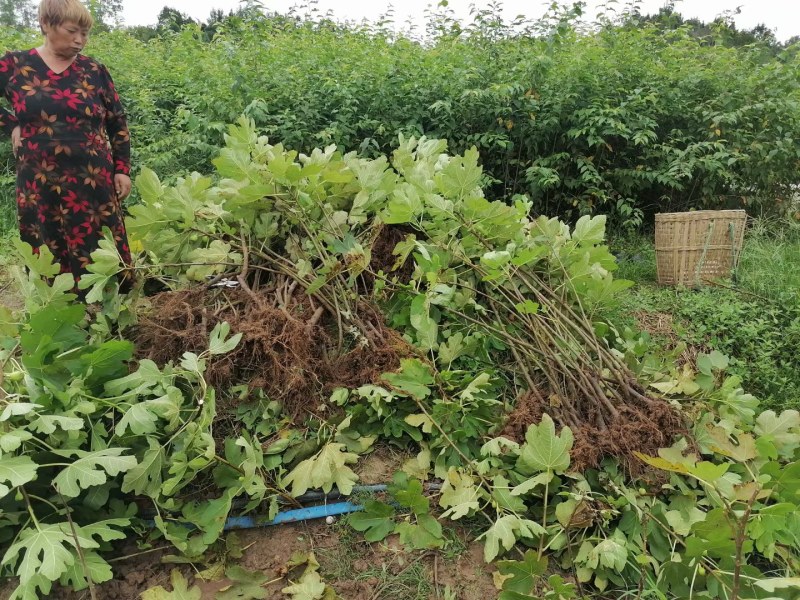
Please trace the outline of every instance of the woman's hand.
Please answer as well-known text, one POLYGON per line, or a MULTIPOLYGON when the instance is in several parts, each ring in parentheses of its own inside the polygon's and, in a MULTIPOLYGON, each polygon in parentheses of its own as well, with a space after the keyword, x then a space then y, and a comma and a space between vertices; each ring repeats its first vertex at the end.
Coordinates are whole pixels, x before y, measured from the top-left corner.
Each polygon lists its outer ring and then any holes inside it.
POLYGON ((114 178, 115 191, 119 200, 123 200, 130 194, 132 183, 131 185, 131 180, 128 175, 117 173, 114 178))
POLYGON ((21 130, 20 126, 16 126, 12 131, 11 135, 12 151, 15 157, 17 156, 19 148, 22 146, 21 130))

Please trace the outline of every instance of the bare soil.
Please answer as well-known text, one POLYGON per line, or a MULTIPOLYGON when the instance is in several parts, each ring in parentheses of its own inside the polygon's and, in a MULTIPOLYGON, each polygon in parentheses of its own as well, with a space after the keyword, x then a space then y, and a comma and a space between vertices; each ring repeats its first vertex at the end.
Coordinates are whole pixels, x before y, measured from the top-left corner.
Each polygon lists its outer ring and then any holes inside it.
POLYGON ((6 266, 0 264, 0 306, 4 307, 12 311, 18 310, 22 308, 24 304, 23 298, 16 286, 16 283, 9 273, 6 266))
MULTIPOLYGON (((290 524, 235 532, 245 552, 239 560, 231 562, 251 571, 263 573, 268 579, 266 600, 282 600, 288 597, 280 591, 289 584, 296 573, 287 567, 294 553, 313 553, 320 563, 320 573, 325 583, 331 586, 341 600, 416 600, 420 596, 410 595, 417 585, 429 589, 428 598, 441 598, 448 587, 458 600, 490 600, 499 596, 492 577, 496 567, 483 563, 482 544, 465 542, 456 555, 440 552, 406 552, 393 535, 382 543, 368 544, 345 524, 338 523, 331 525, 319 521, 311 523, 290 524), (416 581, 408 575, 412 567, 418 567, 412 572, 423 577, 424 581, 416 581)), ((96 600, 138 600, 144 591, 159 585, 171 591, 170 572, 177 568, 191 584, 201 590, 201 600, 215 600, 218 593, 232 584, 225 577, 207 582, 196 575, 204 566, 178 565, 160 561, 168 555, 166 550, 143 554, 113 563, 115 579, 95 587, 96 600)), ((91 600, 89 591, 74 592, 56 588, 48 597, 54 600, 91 600)), ((9 598, 14 582, 0 586, 0 599, 9 598)), ((139 552, 134 546, 126 550, 133 554, 139 552)), ((466 533, 458 531, 457 536, 466 538, 466 533)))

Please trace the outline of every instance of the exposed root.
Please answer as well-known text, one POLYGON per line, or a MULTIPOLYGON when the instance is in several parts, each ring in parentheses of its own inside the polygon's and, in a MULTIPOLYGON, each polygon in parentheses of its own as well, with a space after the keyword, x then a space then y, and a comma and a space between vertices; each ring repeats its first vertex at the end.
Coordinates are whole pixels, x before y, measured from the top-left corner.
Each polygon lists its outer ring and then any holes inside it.
POLYGON ((634 451, 655 456, 659 448, 670 446, 677 435, 687 434, 686 426, 680 414, 666 402, 648 398, 618 407, 618 416, 611 420, 599 421, 597 414, 590 410, 578 415, 574 409, 566 410, 571 404, 545 400, 540 392, 533 393, 526 391, 517 400, 515 408, 509 415, 501 435, 522 443, 529 426, 540 422, 544 413, 549 414, 560 427, 568 426, 572 429, 575 439, 571 454, 571 470, 580 471, 598 467, 605 457, 617 457, 632 476, 639 476, 648 471, 645 464, 635 457, 634 451))
POLYGON ((368 272, 365 272, 362 276, 365 291, 372 290, 374 286, 375 278, 373 274, 383 272, 387 278, 396 278, 399 283, 406 284, 411 281, 414 268, 414 261, 408 256, 404 261, 400 261, 398 256, 394 254, 397 244, 405 240, 408 235, 419 237, 420 233, 411 227, 398 225, 381 225, 371 245, 371 255, 368 272))
POLYGON ((401 358, 414 352, 397 333, 387 328, 380 313, 362 302, 359 317, 365 325, 366 334, 354 327, 348 332, 347 344, 341 353, 336 351, 336 319, 312 301, 298 286, 289 284, 272 293, 239 289, 230 290, 197 288, 178 292, 166 292, 151 298, 152 308, 142 316, 134 334, 139 358, 148 358, 160 364, 178 360, 187 351, 199 353, 208 348, 208 334, 218 322, 227 321, 233 333, 243 333, 242 340, 235 350, 223 356, 210 359, 206 374, 208 382, 220 391, 240 382, 264 390, 268 397, 281 402, 286 412, 295 418, 317 408, 335 387, 354 387, 378 381, 382 373, 397 369, 401 358))

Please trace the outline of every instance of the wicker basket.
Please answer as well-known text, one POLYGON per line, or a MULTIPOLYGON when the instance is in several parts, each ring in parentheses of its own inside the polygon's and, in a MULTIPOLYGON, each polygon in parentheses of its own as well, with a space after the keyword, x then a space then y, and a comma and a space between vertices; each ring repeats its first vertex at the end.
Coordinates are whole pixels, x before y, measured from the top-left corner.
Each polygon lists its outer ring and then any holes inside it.
POLYGON ((658 280, 659 284, 678 286, 699 286, 713 279, 729 277, 737 265, 743 242, 747 213, 743 210, 722 210, 656 214, 655 244, 658 280))

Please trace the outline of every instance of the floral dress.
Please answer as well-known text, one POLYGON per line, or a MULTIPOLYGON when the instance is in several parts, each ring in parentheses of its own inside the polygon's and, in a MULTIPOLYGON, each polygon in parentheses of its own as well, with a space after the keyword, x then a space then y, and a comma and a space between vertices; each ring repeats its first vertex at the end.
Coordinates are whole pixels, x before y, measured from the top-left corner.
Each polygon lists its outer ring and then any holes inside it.
POLYGON ((112 232, 121 257, 129 265, 130 256, 121 207, 115 191, 114 174, 130 172, 130 144, 125 114, 108 71, 103 65, 81 54, 60 74, 48 67, 35 48, 29 51, 8 53, 0 59, 0 92, 10 102, 13 112, 0 106, 0 127, 9 135, 17 125, 21 128, 22 145, 17 154, 16 198, 21 239, 32 245, 37 253, 40 245, 47 245, 60 263, 62 273, 72 273, 77 283, 90 261, 90 254, 96 249, 106 227, 112 232))

